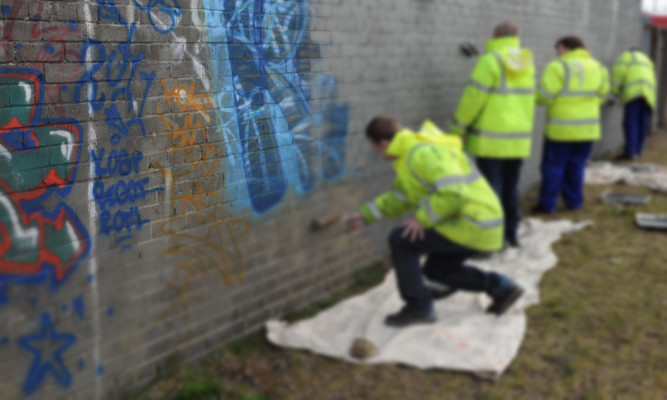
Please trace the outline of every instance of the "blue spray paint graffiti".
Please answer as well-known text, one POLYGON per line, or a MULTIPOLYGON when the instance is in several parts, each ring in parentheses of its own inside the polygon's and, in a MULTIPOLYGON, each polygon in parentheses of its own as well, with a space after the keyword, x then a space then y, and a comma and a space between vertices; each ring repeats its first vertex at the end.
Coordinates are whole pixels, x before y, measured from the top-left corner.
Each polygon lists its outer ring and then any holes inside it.
POLYGON ((182 16, 182 10, 177 0, 170 1, 158 0, 134 0, 134 3, 138 9, 146 12, 150 23, 154 30, 159 33, 164 34, 172 32, 177 23, 177 19, 182 16), (162 19, 166 17, 166 21, 162 19), (140 3, 147 3, 144 5, 140 3))
POLYGON ((242 171, 251 205, 257 213, 265 213, 280 203, 291 185, 300 193, 308 193, 314 189, 319 174, 329 181, 344 173, 345 163, 344 155, 348 116, 347 106, 327 104, 327 100, 335 96, 335 83, 333 78, 322 75, 313 80, 310 70, 311 58, 319 57, 319 46, 308 43, 307 21, 308 17, 307 0, 282 1, 274 0, 224 0, 220 11, 220 2, 216 0, 205 0, 209 40, 212 44, 214 81, 222 114, 229 107, 235 111, 225 119, 234 121, 226 127, 232 134, 227 133, 229 181, 233 183, 240 180, 234 171, 242 171), (223 80, 228 75, 231 79, 223 80))
POLYGON ((18 340, 19 346, 32 354, 33 358, 23 389, 26 394, 30 394, 39 386, 50 372, 62 387, 69 387, 71 384, 71 376, 69 371, 63 360, 63 353, 77 341, 75 335, 68 333, 60 333, 56 332, 51 317, 48 313, 42 313, 40 320, 40 327, 37 333, 25 335, 18 340), (52 349, 47 353, 43 352, 43 348, 52 349))
MULTIPOLYGON (((103 112, 106 125, 112 129, 110 143, 117 148, 100 148, 91 150, 91 159, 94 164, 94 177, 93 196, 100 210, 99 220, 101 233, 105 235, 117 234, 115 241, 124 250, 130 249, 134 231, 140 231, 149 221, 140 214, 139 203, 152 193, 164 188, 150 188, 149 177, 138 177, 140 171, 139 164, 144 157, 141 151, 130 153, 123 147, 127 141, 136 136, 145 137, 147 133, 143 118, 146 99, 157 74, 139 71, 145 57, 144 52, 132 52, 132 44, 137 25, 126 20, 121 13, 114 0, 96 0, 98 5, 98 15, 101 20, 109 20, 125 26, 128 32, 126 41, 109 50, 108 45, 93 39, 88 40, 84 45, 81 52, 80 64, 89 66, 75 87, 74 98, 76 102, 88 101, 93 112, 103 112), (137 87, 137 77, 143 86, 140 99, 132 89, 137 87)), ((142 2, 135 0, 134 5, 140 10, 146 12, 154 30, 161 33, 171 33, 182 14, 178 1, 150 0, 142 2)))
POLYGON ((72 300, 72 311, 82 320, 86 319, 85 318, 85 309, 86 307, 82 295, 78 296, 72 300))

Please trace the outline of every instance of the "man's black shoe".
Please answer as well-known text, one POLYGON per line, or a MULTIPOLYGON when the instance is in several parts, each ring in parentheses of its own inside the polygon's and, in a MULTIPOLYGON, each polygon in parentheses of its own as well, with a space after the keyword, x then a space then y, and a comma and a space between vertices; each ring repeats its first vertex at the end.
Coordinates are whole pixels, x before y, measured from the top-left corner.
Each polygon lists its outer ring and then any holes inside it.
POLYGON ((384 321, 385 325, 392 327, 405 327, 411 325, 417 324, 432 323, 436 321, 435 313, 431 312, 421 312, 410 309, 406 307, 404 307, 398 312, 387 316, 384 321))
POLYGON ((522 296, 524 292, 523 288, 516 284, 515 284, 500 295, 494 296, 492 304, 488 307, 486 311, 500 316, 504 313, 522 296))
POLYGON ((520 247, 520 243, 517 238, 508 238, 507 240, 507 244, 511 247, 516 248, 520 247))

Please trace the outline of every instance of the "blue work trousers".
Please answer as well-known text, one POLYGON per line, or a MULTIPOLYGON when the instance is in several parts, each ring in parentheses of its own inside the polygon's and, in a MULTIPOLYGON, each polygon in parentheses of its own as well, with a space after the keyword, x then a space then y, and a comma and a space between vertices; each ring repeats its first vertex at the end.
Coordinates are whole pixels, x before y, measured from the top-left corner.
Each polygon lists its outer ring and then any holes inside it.
POLYGON ((643 97, 631 101, 625 104, 624 108, 623 125, 625 136, 625 140, 624 155, 629 158, 634 158, 639 156, 643 153, 644 144, 650 125, 652 109, 643 97))
POLYGON ((592 150, 593 142, 589 141, 581 142, 564 142, 545 139, 541 167, 542 179, 538 207, 548 212, 556 211, 558 196, 561 193, 565 204, 569 209, 575 210, 581 208, 583 201, 583 189, 585 166, 592 150))
POLYGON ((508 289, 514 283, 509 277, 493 272, 487 272, 472 266, 464 265, 467 259, 479 253, 478 251, 456 244, 432 229, 426 230, 424 238, 410 242, 409 238, 402 238, 404 228, 400 227, 393 230, 389 237, 389 241, 399 292, 407 307, 417 312, 429 312, 433 310, 433 304, 430 292, 424 284, 422 273, 430 280, 441 283, 455 289, 477 292, 485 292, 493 296, 497 295, 508 289), (421 254, 428 254, 428 259, 422 270, 419 259, 421 254))
POLYGON ((522 159, 503 159, 477 158, 476 162, 479 169, 495 192, 499 198, 504 212, 505 230, 505 239, 511 243, 517 241, 517 230, 521 216, 520 211, 520 202, 518 185, 522 164, 522 159))

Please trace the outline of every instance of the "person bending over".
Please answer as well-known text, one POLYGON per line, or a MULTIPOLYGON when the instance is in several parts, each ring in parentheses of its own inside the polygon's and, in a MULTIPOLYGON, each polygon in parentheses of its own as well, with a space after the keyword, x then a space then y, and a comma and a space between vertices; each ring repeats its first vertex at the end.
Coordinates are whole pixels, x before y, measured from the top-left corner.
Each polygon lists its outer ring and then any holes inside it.
POLYGON ((392 162, 396 175, 393 188, 362 206, 361 211, 346 218, 348 225, 352 230, 385 218, 401 216, 415 209, 414 216, 392 231, 388 239, 400 295, 405 303, 401 310, 386 317, 385 324, 394 327, 435 321, 433 299, 458 290, 487 293, 493 300, 486 312, 502 315, 523 293, 523 289, 508 276, 494 272, 488 272, 465 264, 469 257, 498 250, 503 246, 503 211, 496 194, 464 153, 454 144, 449 136, 437 133, 419 134, 403 128, 397 120, 390 116, 377 116, 368 125, 365 133, 373 148, 384 160, 392 162), (428 258, 422 271, 419 260, 420 254, 427 254, 428 258))

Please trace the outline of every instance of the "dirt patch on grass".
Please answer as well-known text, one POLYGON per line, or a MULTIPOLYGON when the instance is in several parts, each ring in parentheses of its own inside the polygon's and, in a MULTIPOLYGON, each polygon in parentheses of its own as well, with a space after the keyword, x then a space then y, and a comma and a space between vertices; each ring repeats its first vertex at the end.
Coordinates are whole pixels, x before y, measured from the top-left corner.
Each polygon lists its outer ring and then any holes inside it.
MULTIPOLYGON (((667 234, 640 230, 634 224, 634 212, 667 213, 667 195, 652 192, 645 188, 617 185, 587 186, 584 208, 575 212, 563 212, 545 219, 593 220, 593 227, 561 240, 555 247, 559 260, 557 267, 546 274, 541 283, 541 304, 529 309, 527 335, 517 358, 499 382, 482 381, 468 374, 445 371, 423 371, 399 366, 353 365, 300 351, 279 349, 267 344, 260 333, 226 347, 218 356, 212 357, 196 369, 175 368, 148 390, 134 397, 141 399, 172 399, 180 392, 195 385, 209 387, 211 381, 218 382, 222 399, 319 400, 360 399, 416 399, 471 398, 475 399, 560 398, 598 399, 603 398, 662 399, 667 391, 667 234), (610 190, 653 195, 650 204, 636 208, 604 205, 600 199, 602 192, 610 190)), ((667 133, 651 135, 642 162, 667 165, 667 133)), ((377 265, 351 290, 338 297, 351 294, 378 281, 386 269, 377 265)), ((526 216, 536 197, 535 190, 524 197, 523 205, 526 216)), ((328 304, 324 303, 292 317, 301 318, 328 304)))

